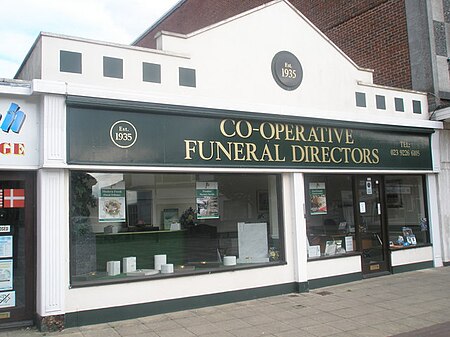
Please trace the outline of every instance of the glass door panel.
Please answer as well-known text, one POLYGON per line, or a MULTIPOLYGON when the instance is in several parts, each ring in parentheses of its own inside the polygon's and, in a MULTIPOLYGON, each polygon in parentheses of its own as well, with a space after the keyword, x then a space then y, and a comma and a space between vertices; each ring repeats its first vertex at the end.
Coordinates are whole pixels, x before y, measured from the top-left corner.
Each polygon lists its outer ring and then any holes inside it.
POLYGON ((382 209, 380 195, 380 188, 381 182, 379 177, 375 176, 356 177, 357 202, 356 206, 357 210, 357 235, 358 245, 362 255, 362 270, 365 275, 373 273, 382 272, 387 270, 387 256, 386 247, 384 240, 382 221, 382 209))

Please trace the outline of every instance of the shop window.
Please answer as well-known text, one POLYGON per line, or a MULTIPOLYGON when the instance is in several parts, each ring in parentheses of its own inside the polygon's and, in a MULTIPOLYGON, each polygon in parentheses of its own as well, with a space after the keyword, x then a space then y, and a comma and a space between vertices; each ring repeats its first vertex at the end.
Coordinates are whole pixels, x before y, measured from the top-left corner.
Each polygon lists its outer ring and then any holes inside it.
POLYGON ((159 64, 149 63, 143 62, 143 81, 146 82, 161 83, 161 65, 159 64))
POLYGON ((73 286, 147 279, 223 271, 253 267, 269 266, 283 262, 282 226, 278 209, 281 209, 280 190, 280 177, 276 175, 250 174, 164 174, 142 173, 101 173, 72 171, 71 175, 70 194, 71 280, 73 286))
POLYGON ((123 77, 123 60, 118 58, 108 57, 104 56, 103 59, 103 76, 106 77, 118 78, 122 79, 123 77))
POLYGON ((180 67, 179 70, 179 85, 182 86, 192 87, 196 87, 196 74, 195 69, 184 68, 180 67))
POLYGON ((404 102, 402 98, 396 98, 394 99, 395 105, 395 110, 399 112, 404 112, 404 102))
POLYGON ((366 94, 361 92, 356 92, 355 94, 356 102, 356 106, 359 107, 366 107, 366 94))
POLYGON ((316 176, 313 175, 305 177, 307 241, 309 259, 327 256, 341 255, 353 252, 356 248, 355 241, 355 225, 354 221, 352 177, 341 175, 324 175, 316 176))
POLYGON ((81 74, 82 70, 82 58, 81 53, 61 50, 60 53, 60 71, 62 72, 77 73, 81 74))
POLYGON ((377 109, 386 110, 386 107, 385 96, 380 95, 376 95, 376 105, 377 109))
POLYGON ((386 176, 385 181, 385 187, 387 211, 389 243, 392 248, 400 248, 425 244, 429 244, 429 227, 427 219, 423 176, 386 176))

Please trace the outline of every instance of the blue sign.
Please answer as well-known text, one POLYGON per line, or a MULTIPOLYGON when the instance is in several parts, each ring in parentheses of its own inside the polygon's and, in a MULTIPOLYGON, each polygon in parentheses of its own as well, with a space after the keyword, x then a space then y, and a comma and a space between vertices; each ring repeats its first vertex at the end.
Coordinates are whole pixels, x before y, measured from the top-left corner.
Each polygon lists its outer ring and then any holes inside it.
MULTIPOLYGON (((11 131, 15 133, 19 133, 22 127, 26 117, 25 113, 23 111, 19 110, 21 108, 15 103, 11 103, 11 104, 6 114, 0 127, 1 130, 7 133, 11 130, 11 131)), ((0 121, 2 117, 0 113, 0 121)))

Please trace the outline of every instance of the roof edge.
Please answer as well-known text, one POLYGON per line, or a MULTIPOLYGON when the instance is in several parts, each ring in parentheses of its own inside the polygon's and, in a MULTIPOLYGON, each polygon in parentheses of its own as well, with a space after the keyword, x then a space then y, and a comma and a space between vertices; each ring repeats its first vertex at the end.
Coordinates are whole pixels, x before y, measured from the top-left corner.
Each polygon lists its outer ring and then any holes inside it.
MULTIPOLYGON (((343 56, 346 60, 352 64, 357 70, 367 72, 374 73, 373 69, 364 68, 359 66, 341 49, 333 42, 293 5, 287 0, 273 0, 231 17, 202 28, 190 33, 186 34, 173 33, 165 31, 164 35, 176 36, 178 37, 189 38, 203 33, 220 26, 239 19, 270 6, 283 2, 287 5, 298 15, 315 31, 343 56)), ((133 43, 136 43, 148 32, 155 27, 187 1, 188 0, 182 0, 164 16, 159 20, 139 38, 133 43)))
POLYGON ((15 76, 14 74, 14 79, 17 79, 19 75, 27 63, 31 55, 39 41, 44 34, 42 31, 41 31, 36 38, 26 55, 21 64, 16 72, 15 76))
POLYGON ((161 23, 164 21, 180 7, 188 0, 180 0, 179 2, 175 4, 172 8, 161 17, 152 25, 133 41, 130 45, 134 46, 138 43, 151 31, 161 23))

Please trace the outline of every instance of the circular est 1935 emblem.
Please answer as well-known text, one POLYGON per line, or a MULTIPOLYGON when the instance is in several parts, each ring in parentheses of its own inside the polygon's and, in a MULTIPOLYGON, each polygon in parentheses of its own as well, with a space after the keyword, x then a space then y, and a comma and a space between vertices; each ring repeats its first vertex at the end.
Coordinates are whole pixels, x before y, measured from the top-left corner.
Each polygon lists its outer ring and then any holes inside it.
POLYGON ((295 55, 287 51, 280 51, 273 57, 272 64, 272 74, 277 84, 283 89, 291 91, 297 89, 300 85, 302 81, 303 77, 303 72, 302 67, 299 61, 295 55))
POLYGON ((121 148, 128 148, 134 145, 137 139, 137 130, 133 124, 124 120, 115 122, 110 129, 110 136, 113 143, 117 146, 121 148))

